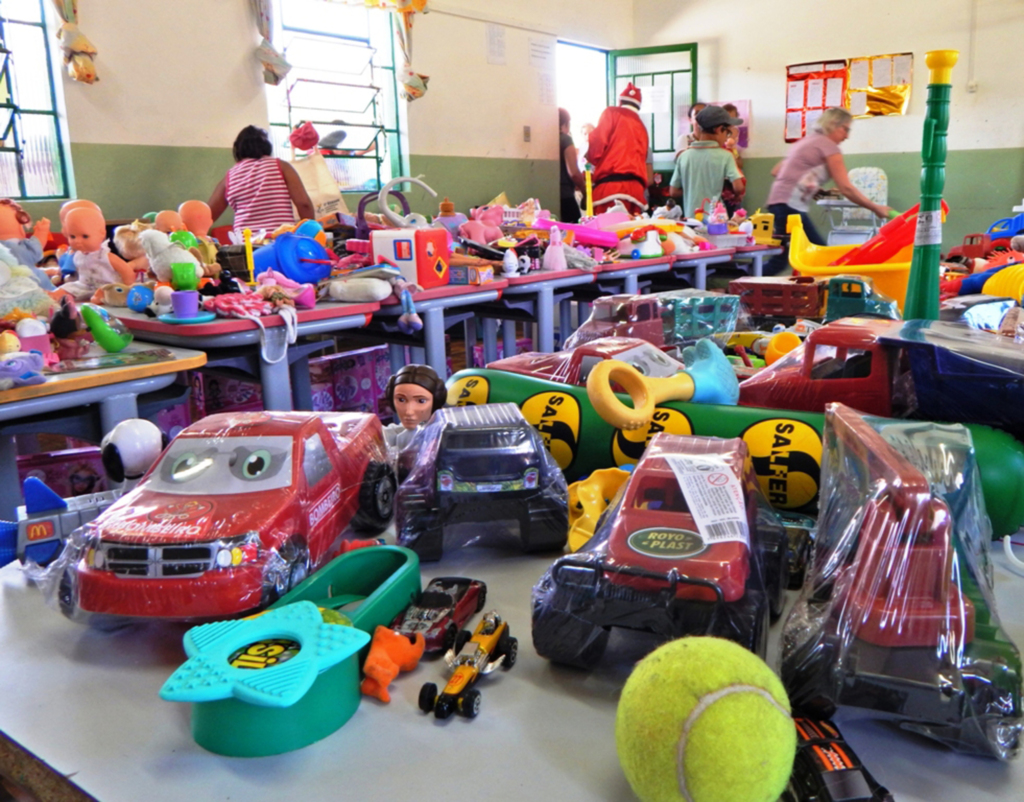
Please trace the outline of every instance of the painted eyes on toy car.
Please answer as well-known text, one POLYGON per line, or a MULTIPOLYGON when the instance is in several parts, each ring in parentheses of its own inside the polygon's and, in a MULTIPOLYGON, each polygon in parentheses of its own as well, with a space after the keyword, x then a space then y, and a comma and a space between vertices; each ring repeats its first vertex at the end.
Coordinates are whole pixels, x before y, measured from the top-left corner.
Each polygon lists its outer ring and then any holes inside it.
POLYGON ((164 466, 165 473, 164 478, 171 482, 186 482, 194 479, 209 468, 214 462, 215 449, 207 449, 200 453, 192 452, 184 452, 175 456, 168 465, 164 466))
POLYGON ((245 481, 253 481, 265 479, 276 474, 280 469, 283 463, 282 455, 273 456, 269 450, 263 448, 251 449, 240 447, 234 450, 229 461, 229 466, 233 475, 245 481))

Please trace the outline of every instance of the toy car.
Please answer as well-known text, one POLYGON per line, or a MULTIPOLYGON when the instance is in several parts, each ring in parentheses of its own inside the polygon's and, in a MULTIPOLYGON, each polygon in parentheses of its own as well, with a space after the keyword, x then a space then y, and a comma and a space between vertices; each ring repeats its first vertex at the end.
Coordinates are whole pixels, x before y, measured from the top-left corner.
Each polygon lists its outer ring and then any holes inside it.
POLYGON ((829 407, 825 437, 823 510, 819 518, 812 565, 802 594, 785 626, 780 674, 795 710, 827 718, 841 704, 872 710, 908 729, 965 752, 1008 758, 1016 752, 1024 720, 1021 707, 1022 671, 1020 654, 999 623, 994 610, 987 549, 991 533, 980 494, 974 452, 965 429, 958 426, 868 419, 837 403, 829 407))
POLYGON ((511 636, 508 625, 496 611, 489 611, 484 616, 471 638, 466 630, 461 632, 458 645, 446 655, 446 662, 455 672, 439 694, 436 683, 426 683, 422 686, 419 697, 419 708, 426 713, 433 711, 437 719, 446 719, 456 712, 473 719, 479 713, 481 698, 479 691, 471 687, 482 674, 487 674, 500 667, 508 671, 515 664, 518 650, 518 640, 511 636))
POLYGON ((667 639, 696 634, 726 637, 764 656, 770 615, 780 615, 786 583, 786 535, 774 514, 759 505, 757 488, 743 441, 657 434, 592 538, 576 554, 558 559, 533 590, 533 641, 538 654, 553 661, 589 669, 601 658, 612 626, 653 632, 667 639), (706 513, 708 499, 721 511, 712 520, 706 513), (689 492, 698 493, 698 508, 691 508, 689 492), (693 481, 700 485, 694 492, 683 488, 693 481))
POLYGON ((587 377, 594 365, 603 360, 614 359, 627 363, 647 377, 668 377, 686 369, 685 364, 647 341, 630 337, 604 337, 587 342, 570 350, 547 354, 543 353, 525 353, 488 363, 487 368, 506 371, 582 387, 586 386, 587 377))
POLYGON ((421 430, 400 456, 400 462, 412 455, 417 461, 398 491, 398 543, 416 551, 421 560, 438 560, 443 554, 445 528, 464 521, 481 524, 510 519, 518 521, 523 550, 529 552, 563 549, 568 533, 567 491, 564 478, 544 447, 540 436, 527 422, 513 403, 439 409, 428 426, 421 430))
POLYGON ((893 802, 893 797, 866 769, 831 721, 794 717, 798 738, 798 748, 790 781, 779 802, 893 802))
POLYGON ((395 619, 390 627, 401 633, 411 636, 422 632, 426 643, 425 650, 428 654, 447 651, 454 648, 459 632, 473 614, 481 610, 486 602, 486 586, 483 582, 460 577, 440 577, 432 580, 417 600, 395 619))
POLYGON ((381 426, 375 415, 356 413, 260 412, 214 414, 188 427, 175 438, 138 486, 74 535, 56 566, 63 567, 57 597, 62 610, 183 620, 231 616, 268 605, 341 551, 342 532, 351 524, 355 529, 378 532, 386 528, 393 510, 395 479, 386 462, 381 426))

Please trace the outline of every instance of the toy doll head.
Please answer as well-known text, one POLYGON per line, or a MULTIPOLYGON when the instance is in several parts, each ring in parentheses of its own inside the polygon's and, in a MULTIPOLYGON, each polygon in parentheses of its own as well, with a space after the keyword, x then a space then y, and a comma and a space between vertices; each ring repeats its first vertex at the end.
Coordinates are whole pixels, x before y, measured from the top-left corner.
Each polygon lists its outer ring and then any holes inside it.
POLYGON ((102 214, 100 207, 95 203, 91 201, 83 199, 78 199, 64 203, 59 210, 59 217, 61 224, 61 229, 63 230, 67 214, 71 211, 78 208, 91 208, 102 214))
POLYGON ((8 199, 0 199, 0 240, 15 239, 22 239, 26 237, 25 226, 31 223, 31 219, 28 213, 15 201, 8 199))
POLYGON ((209 206, 206 202, 199 200, 188 200, 179 205, 178 212, 187 230, 199 238, 206 237, 213 223, 212 214, 209 206))
POLYGON ((177 231, 185 230, 185 225, 179 213, 173 210, 165 210, 158 213, 155 218, 154 227, 158 230, 168 234, 177 231))
POLYGON ((64 220, 63 226, 70 250, 85 253, 90 253, 98 251, 106 240, 106 230, 104 217, 97 208, 79 207, 69 211, 64 220))
POLYGON ((390 378, 386 387, 384 396, 393 408, 399 421, 404 428, 413 429, 428 420, 434 411, 443 407, 447 399, 447 391, 444 383, 430 366, 413 364, 405 366, 390 378))

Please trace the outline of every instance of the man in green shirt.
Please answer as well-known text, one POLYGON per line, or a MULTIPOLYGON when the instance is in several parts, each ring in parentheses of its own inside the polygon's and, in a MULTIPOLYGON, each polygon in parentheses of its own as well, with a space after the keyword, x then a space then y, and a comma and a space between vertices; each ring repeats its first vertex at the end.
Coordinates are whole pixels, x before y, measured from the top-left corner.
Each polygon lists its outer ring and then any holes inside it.
POLYGON ((692 216, 702 209, 705 215, 710 215, 719 199, 725 182, 729 181, 737 195, 742 195, 745 188, 745 179, 736 164, 734 156, 725 146, 731 127, 741 125, 744 121, 731 116, 720 106, 707 106, 697 114, 695 120, 700 129, 696 141, 679 155, 670 184, 670 196, 681 199, 685 217, 692 216))

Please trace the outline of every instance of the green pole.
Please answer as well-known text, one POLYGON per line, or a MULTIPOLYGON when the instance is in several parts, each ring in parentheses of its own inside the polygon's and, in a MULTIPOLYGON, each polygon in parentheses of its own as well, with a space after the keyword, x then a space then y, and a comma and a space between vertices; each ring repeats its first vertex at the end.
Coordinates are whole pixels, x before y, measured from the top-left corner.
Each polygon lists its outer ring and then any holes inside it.
POLYGON ((921 200, 917 220, 911 268, 903 313, 905 319, 939 319, 939 267, 942 240, 941 219, 941 204, 944 185, 952 69, 958 59, 959 51, 951 50, 930 51, 926 55, 926 63, 930 71, 927 104, 923 135, 922 154, 921 200))

